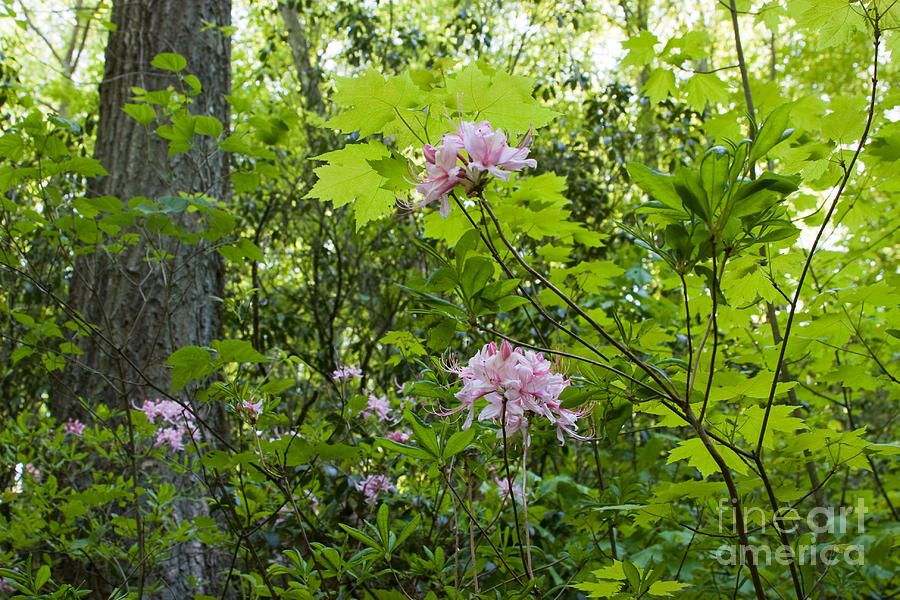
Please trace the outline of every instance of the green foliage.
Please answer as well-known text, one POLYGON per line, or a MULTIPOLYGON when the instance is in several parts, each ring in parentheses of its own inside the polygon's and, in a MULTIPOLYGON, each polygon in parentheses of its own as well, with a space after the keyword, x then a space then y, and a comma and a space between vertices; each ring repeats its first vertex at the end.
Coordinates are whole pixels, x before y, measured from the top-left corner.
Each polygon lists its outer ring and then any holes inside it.
MULTIPOLYGON (((179 54, 159 54, 148 63, 179 78, 170 89, 136 89, 122 109, 179 160, 205 135, 231 156, 233 199, 226 203, 191 191, 158 197, 94 197, 89 180, 109 175, 91 156, 91 96, 20 85, 15 62, 1 57, 0 228, 0 357, 0 576, 25 597, 80 597, 90 593, 64 578, 63 564, 82 561, 123 579, 122 594, 138 595, 137 573, 187 538, 232 560, 228 589, 245 597, 482 598, 712 598, 803 597, 816 587, 825 597, 888 597, 898 586, 896 363, 900 344, 896 265, 898 129, 892 118, 896 69, 883 50, 897 51, 897 5, 881 2, 737 2, 749 89, 737 70, 730 10, 703 13, 706 23, 690 23, 691 6, 622 2, 623 60, 607 73, 578 54, 610 28, 607 12, 577 4, 430 5, 281 3, 277 10, 249 5, 247 31, 237 31, 232 123, 193 113, 202 85, 179 54), (214 252, 227 260, 226 329, 206 344, 175 348, 163 365, 142 366, 172 379, 155 391, 196 414, 182 451, 158 441, 164 422, 148 418, 137 397, 109 407, 83 397, 85 430, 79 435, 54 418, 53 378, 87 354, 104 327, 66 309, 74 258, 139 254, 147 267, 178 277, 192 256, 214 252), (545 351, 572 384, 558 397, 563 408, 586 412, 564 446, 533 418, 530 447, 503 437, 491 420, 463 427, 456 367, 499 336, 545 351), (487 183, 443 218, 416 207, 423 143, 435 143, 461 119, 487 120, 515 139, 534 126, 537 169, 487 183), (282 12, 297 9, 311 62, 307 70, 288 52, 282 12), (178 521, 174 506, 207 497, 211 515, 178 521), (881 34, 875 106, 868 118, 875 31, 881 34), (175 240, 188 252, 176 255, 137 240, 175 240), (334 42, 342 50, 333 67, 314 59, 334 42), (314 102, 335 72, 333 92, 325 109, 314 102), (69 100, 68 117, 35 107, 69 100), (757 556, 749 561, 737 550, 743 534, 757 556), (333 376, 341 366, 360 367, 359 375, 333 376), (781 560, 786 542, 798 558, 781 560)), ((161 592, 164 582, 146 582, 145 595, 161 592)))

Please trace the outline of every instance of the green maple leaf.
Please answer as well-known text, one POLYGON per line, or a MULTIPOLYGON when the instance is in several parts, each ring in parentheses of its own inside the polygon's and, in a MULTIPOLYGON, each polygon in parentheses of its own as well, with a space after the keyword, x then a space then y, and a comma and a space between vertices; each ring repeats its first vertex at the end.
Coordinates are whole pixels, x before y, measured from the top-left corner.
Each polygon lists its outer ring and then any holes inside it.
POLYGON ((676 89, 675 77, 672 70, 661 68, 653 70, 642 88, 642 90, 654 105, 667 98, 666 97, 676 89))
POLYGON ((337 207, 352 203, 358 231, 365 223, 390 213, 395 204, 394 193, 382 186, 389 185, 388 179, 380 174, 373 164, 390 156, 390 152, 381 143, 371 142, 349 145, 342 149, 317 156, 315 160, 327 161, 328 164, 315 169, 318 180, 306 197, 329 201, 337 207))
POLYGON ((691 78, 686 85, 687 103, 692 107, 699 110, 703 110, 708 102, 713 105, 725 103, 728 99, 729 86, 715 75, 710 73, 696 73, 691 78))
MULTIPOLYGON (((719 472, 719 468, 712 456, 707 450, 700 438, 693 438, 680 442, 678 446, 670 451, 667 464, 671 464, 679 460, 688 459, 688 464, 698 469, 704 479, 715 473, 719 472)), ((727 466, 741 474, 745 475, 749 472, 747 467, 733 451, 726 447, 716 444, 716 449, 722 457, 727 466)))
POLYGON ((335 81, 336 91, 331 100, 342 107, 342 111, 328 121, 327 125, 335 130, 347 133, 357 131, 360 137, 366 137, 375 133, 387 135, 397 134, 399 148, 405 147, 422 138, 424 132, 419 125, 416 116, 424 104, 425 97, 422 89, 413 82, 408 72, 394 77, 386 78, 372 67, 357 77, 338 77, 335 81))
POLYGON ((642 66, 648 64, 656 55, 654 48, 659 42, 658 38, 653 34, 646 30, 642 30, 639 35, 623 42, 622 47, 630 51, 622 61, 622 66, 642 66))
MULTIPOLYGON (((798 429, 809 429, 801 418, 789 416, 795 411, 797 407, 786 405, 772 405, 766 425, 766 432, 763 442, 763 448, 774 449, 774 431, 780 431, 793 435, 798 429)), ((766 410, 759 406, 752 406, 744 411, 743 419, 738 422, 738 433, 751 447, 757 444, 766 410)))
POLYGON ((833 98, 827 107, 832 111, 823 118, 823 129, 831 139, 839 142, 846 143, 859 139, 865 127, 866 118, 865 99, 858 96, 841 95, 833 98))
POLYGON ((866 30, 865 23, 857 8, 852 5, 848 0, 796 0, 790 4, 790 9, 799 25, 818 32, 817 51, 834 46, 842 46, 847 44, 854 33, 866 30))
MULTIPOLYGON (((473 115, 473 120, 488 120, 495 129, 501 128, 508 132, 526 132, 532 124, 536 128, 547 125, 557 113, 540 105, 532 96, 533 80, 527 77, 511 75, 502 71, 493 71, 485 65, 469 64, 460 72, 448 78, 445 95, 446 106, 452 111, 456 110, 459 102, 464 113, 473 115)), ((510 146, 515 143, 515 139, 510 139, 510 146)))

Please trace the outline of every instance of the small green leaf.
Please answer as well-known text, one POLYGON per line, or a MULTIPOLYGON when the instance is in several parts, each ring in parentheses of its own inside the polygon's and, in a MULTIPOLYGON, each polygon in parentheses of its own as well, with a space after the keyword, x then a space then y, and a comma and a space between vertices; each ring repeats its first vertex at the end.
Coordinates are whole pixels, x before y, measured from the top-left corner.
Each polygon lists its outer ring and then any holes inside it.
POLYGON ((222 470, 229 468, 231 464, 231 456, 226 452, 219 450, 212 450, 200 458, 200 461, 202 465, 208 468, 222 470))
POLYGON ((421 517, 420 513, 416 513, 412 520, 406 525, 397 537, 392 546, 391 551, 398 546, 414 532, 419 524, 421 517))
POLYGON ((460 277, 461 282, 464 293, 469 297, 474 296, 476 292, 482 289, 494 274, 494 263, 486 258, 477 256, 468 259, 465 263, 465 267, 460 277))
POLYGON ((251 342, 243 340, 230 339, 228 340, 215 340, 211 343, 211 347, 217 351, 219 358, 222 362, 251 363, 260 363, 269 362, 269 358, 254 349, 251 342))
POLYGON ((655 171, 639 163, 627 163, 627 170, 633 181, 653 199, 677 211, 682 212, 682 200, 675 188, 673 176, 655 171))
POLYGON ((189 381, 203 377, 212 371, 212 367, 210 363, 211 356, 207 349, 196 346, 186 346, 177 350, 166 360, 165 364, 172 366, 172 388, 174 392, 183 388, 189 381))
POLYGON ((462 451, 471 444, 475 436, 476 431, 474 428, 471 428, 456 432, 451 435, 444 448, 442 454, 443 459, 446 461, 456 454, 462 451))
POLYGON ((380 553, 381 553, 385 550, 381 544, 373 538, 358 529, 352 527, 342 523, 338 525, 346 531, 346 532, 359 541, 371 547, 380 553))
POLYGON ((151 65, 157 68, 170 71, 177 72, 182 70, 187 66, 187 62, 185 58, 179 54, 171 53, 159 53, 151 60, 151 65))
POLYGON ((259 388, 261 392, 269 394, 278 394, 294 385, 296 380, 288 378, 284 378, 282 379, 274 379, 264 384, 259 388))
POLYGON ((214 117, 210 116, 199 115, 194 117, 194 130, 196 134, 210 136, 217 139, 223 130, 223 126, 220 120, 214 117))
POLYGON ((191 89, 188 93, 192 96, 197 95, 201 92, 202 86, 200 81, 194 74, 190 74, 184 77, 184 81, 189 85, 191 89))
POLYGON ((390 538, 389 517, 389 510, 387 504, 381 504, 376 515, 376 523, 378 532, 384 547, 388 547, 390 538))
POLYGON ((419 442, 420 446, 435 458, 440 458, 441 454, 436 434, 433 428, 427 424, 417 415, 405 409, 404 414, 405 420, 409 423, 413 430, 416 440, 419 442))
POLYGON ((787 126, 790 114, 791 104, 783 104, 774 110, 766 120, 760 129, 753 143, 749 158, 750 162, 753 163, 765 156, 770 149, 786 139, 793 133, 793 129, 788 129, 787 126))
POLYGON ((37 592, 49 581, 51 574, 50 567, 47 565, 42 565, 38 570, 35 575, 34 584, 34 591, 37 592))
POLYGON ((397 442, 383 438, 376 438, 376 441, 379 446, 388 451, 395 452, 406 455, 412 458, 424 460, 429 460, 434 458, 430 453, 420 448, 397 442))
POLYGON ((134 104, 128 103, 123 106, 122 110, 127 114, 143 125, 147 125, 156 118, 155 110, 149 104, 134 104))
POLYGON ((690 585, 675 581, 657 581, 651 585, 648 591, 651 595, 660 596, 670 596, 673 592, 677 592, 689 586, 690 585))

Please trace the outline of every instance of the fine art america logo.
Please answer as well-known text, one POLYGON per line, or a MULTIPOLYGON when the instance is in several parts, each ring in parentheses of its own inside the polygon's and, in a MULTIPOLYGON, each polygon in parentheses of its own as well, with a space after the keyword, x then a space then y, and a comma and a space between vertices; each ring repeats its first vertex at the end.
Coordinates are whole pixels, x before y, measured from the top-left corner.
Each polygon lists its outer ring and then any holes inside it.
MULTIPOLYGON (((750 532, 757 540, 761 534, 773 533, 777 535, 768 538, 772 543, 763 542, 746 546, 738 544, 720 546, 716 551, 716 559, 720 564, 733 566, 751 561, 755 564, 776 564, 787 565, 791 563, 815 565, 834 565, 840 562, 850 565, 862 565, 864 561, 864 546, 853 544, 839 544, 834 542, 849 532, 856 535, 865 533, 864 517, 867 511, 863 501, 860 497, 855 506, 827 507, 816 507, 804 515, 792 507, 784 509, 771 520, 762 509, 757 507, 742 507, 742 517, 750 532), (780 542, 781 533, 794 540, 799 535, 804 542, 783 547, 780 542)), ((722 498, 718 506, 718 532, 735 534, 735 511, 730 499, 722 498)))

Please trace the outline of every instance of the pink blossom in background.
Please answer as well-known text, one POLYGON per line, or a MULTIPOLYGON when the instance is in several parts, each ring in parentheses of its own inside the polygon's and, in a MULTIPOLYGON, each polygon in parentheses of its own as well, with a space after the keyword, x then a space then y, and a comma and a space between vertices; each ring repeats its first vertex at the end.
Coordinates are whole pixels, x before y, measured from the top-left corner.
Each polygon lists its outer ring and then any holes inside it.
POLYGON ((390 411, 390 404, 385 396, 378 397, 370 394, 366 408, 360 413, 360 417, 367 418, 374 413, 378 416, 379 420, 386 420, 390 411))
POLYGON ((318 498, 308 489, 304 489, 303 493, 313 513, 316 514, 318 513, 319 504, 320 502, 318 498))
POLYGON ((533 129, 529 131, 519 146, 510 148, 502 129, 494 130, 488 121, 474 122, 461 120, 455 132, 443 135, 439 146, 424 144, 423 151, 426 161, 425 169, 426 175, 415 187, 425 198, 416 208, 426 205, 435 200, 441 200, 440 215, 445 218, 449 215, 450 207, 448 196, 457 185, 462 185, 469 196, 479 190, 491 175, 506 182, 512 172, 527 167, 535 168, 537 164, 534 159, 527 158, 533 129))
POLYGON ((399 443, 407 443, 412 435, 412 432, 408 430, 398 430, 390 432, 385 436, 390 440, 399 443))
MULTIPOLYGON (((273 429, 275 430, 270 431, 267 440, 268 442, 272 442, 279 441, 285 438, 289 439, 295 437, 299 437, 299 435, 296 431, 290 430, 282 432, 277 429, 273 429)), ((261 436, 263 435, 263 431, 257 431, 257 434, 261 436)))
POLYGON ((184 444, 183 437, 186 431, 183 427, 177 426, 178 427, 164 428, 157 429, 155 446, 168 445, 175 451, 180 451, 184 449, 184 444))
POLYGON ((478 415, 478 421, 490 420, 496 423, 503 421, 498 437, 514 438, 520 431, 527 446, 530 442, 528 428, 531 418, 543 417, 557 426, 557 438, 564 444, 564 435, 582 439, 575 432, 577 428, 576 422, 583 414, 560 407, 559 396, 570 383, 561 374, 553 372, 553 364, 538 353, 531 350, 516 348, 504 340, 499 348, 494 342, 487 344, 473 356, 465 367, 450 369, 461 378, 464 387, 454 396, 461 401, 460 405, 438 415, 445 416, 466 410, 467 415, 462 428, 469 429, 474 418, 476 401, 483 399, 488 402, 478 415))
POLYGON ((393 488, 390 478, 384 475, 370 475, 355 484, 355 489, 364 493, 367 503, 374 503, 379 495, 384 492, 390 492, 393 488))
POLYGON ((28 474, 37 480, 41 478, 41 473, 32 463, 28 463, 23 466, 23 472, 28 474))
POLYGON ((278 514, 279 516, 275 519, 274 524, 278 525, 284 522, 286 522, 292 513, 292 509, 288 505, 284 505, 279 509, 278 514))
POLYGON ((515 483, 504 477, 502 480, 495 477, 494 480, 496 484, 499 496, 503 499, 503 504, 506 505, 507 500, 510 496, 510 488, 512 488, 512 493, 517 504, 520 506, 524 503, 524 491, 522 486, 515 483))
POLYGON ((249 400, 242 400, 240 407, 240 411, 246 415, 251 421, 256 421, 258 417, 263 411, 263 401, 261 400, 254 403, 249 400))
POLYGON ((157 416, 161 416, 163 420, 171 424, 176 425, 183 419, 190 419, 190 417, 183 407, 177 402, 170 400, 163 400, 157 399, 153 401, 146 400, 140 408, 138 409, 146 415, 149 421, 153 422, 157 416))
POLYGON ((156 438, 154 446, 167 445, 175 451, 180 451, 184 449, 184 435, 194 431, 195 425, 191 414, 180 404, 172 400, 163 400, 157 399, 153 401, 145 400, 140 408, 134 407, 145 414, 150 422, 156 424, 157 417, 161 417, 160 427, 156 430, 156 438), (165 423, 172 427, 164 427, 165 423))
POLYGON ((70 418, 63 427, 63 431, 65 435, 73 434, 78 436, 82 435, 85 427, 83 423, 76 419, 74 420, 70 418))
POLYGON ((339 368, 332 372, 332 376, 333 380, 338 381, 348 380, 352 378, 360 378, 362 375, 361 369, 355 366, 340 366, 339 368))

